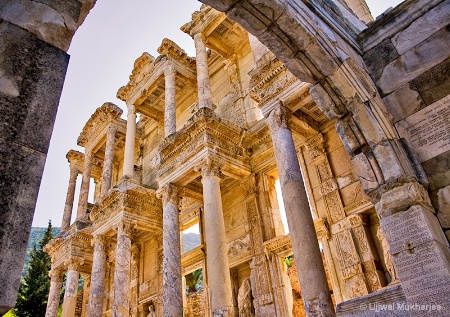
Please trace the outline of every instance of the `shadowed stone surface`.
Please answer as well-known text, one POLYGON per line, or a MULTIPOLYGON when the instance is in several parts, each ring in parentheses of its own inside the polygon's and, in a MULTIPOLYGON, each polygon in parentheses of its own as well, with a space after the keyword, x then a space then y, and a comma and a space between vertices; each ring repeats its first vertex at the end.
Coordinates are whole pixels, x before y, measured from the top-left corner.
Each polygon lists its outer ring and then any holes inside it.
POLYGON ((32 219, 47 151, 68 62, 68 54, 38 39, 24 30, 0 19, 0 162, 0 198, 0 205, 2 217, 0 224, 0 283, 3 287, 0 299, 0 314, 3 307, 13 307, 15 301, 20 279, 32 219))

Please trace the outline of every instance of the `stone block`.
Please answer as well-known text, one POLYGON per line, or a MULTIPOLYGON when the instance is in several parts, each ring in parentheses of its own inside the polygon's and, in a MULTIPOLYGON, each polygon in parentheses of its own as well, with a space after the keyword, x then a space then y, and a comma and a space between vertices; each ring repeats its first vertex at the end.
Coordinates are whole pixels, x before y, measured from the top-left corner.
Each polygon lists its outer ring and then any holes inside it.
POLYGON ((442 244, 444 246, 448 246, 447 240, 435 215, 430 210, 418 205, 416 205, 403 212, 400 212, 384 218, 380 220, 380 224, 387 240, 389 244, 391 254, 395 255, 402 252, 410 252, 415 253, 414 249, 419 247, 422 245, 432 241, 442 244))
POLYGON ((378 214, 380 219, 387 217, 395 213, 406 210, 412 206, 417 205, 427 206, 427 207, 431 208, 431 202, 428 195, 427 190, 423 186, 415 182, 410 183, 406 183, 400 186, 398 186, 382 194, 380 199, 375 205, 378 214))
POLYGON ((395 49, 390 39, 388 38, 383 41, 376 46, 365 53, 363 57, 369 72, 371 74, 376 71, 383 68, 388 64, 400 56, 395 49))
POLYGON ((448 294, 450 294, 450 278, 449 255, 448 246, 444 246, 434 241, 430 241, 416 247, 412 250, 407 250, 393 256, 393 260, 399 280, 400 280, 407 300, 411 316, 449 316, 450 312, 450 301, 448 301, 448 294))
POLYGON ((429 105, 447 96, 450 91, 450 58, 449 58, 413 80, 416 86, 418 91, 426 104, 429 105))
POLYGON ((2 81, 9 83, 6 90, 0 88, 0 137, 6 140, 15 142, 40 152, 47 152, 62 89, 69 58, 66 53, 38 39, 33 35, 22 29, 3 20, 0 24, 0 49, 0 70, 2 81))
POLYGON ((417 19, 406 28, 392 37, 392 42, 397 51, 401 55, 410 49, 428 38, 433 34, 447 25, 450 20, 450 2, 445 1, 440 4, 417 19))
POLYGON ((450 151, 447 151, 433 158, 422 163, 423 168, 428 177, 430 186, 429 187, 429 191, 435 191, 446 186, 450 185, 450 151))
POLYGON ((441 225, 444 228, 450 228, 450 186, 441 189, 437 191, 438 201, 438 215, 437 215, 441 225))
POLYGON ((337 305, 336 314, 339 317, 409 317, 410 315, 408 311, 399 309, 397 308, 407 304, 405 298, 403 291, 400 285, 393 286, 384 288, 376 292, 340 303, 337 305))
POLYGON ((15 303, 25 256, 34 211, 46 155, 0 138, 0 180, 0 207, 2 218, 0 225, 0 285, 2 285, 2 290, 0 293, 0 307, 13 307, 15 303))
POLYGON ((413 82, 411 82, 404 85, 385 97, 384 96, 383 100, 389 112, 393 118, 393 124, 405 118, 426 107, 426 105, 413 82))
POLYGON ((63 15, 65 15, 69 17, 74 21, 78 21, 80 15, 81 7, 82 6, 81 1, 77 1, 73 0, 72 1, 62 0, 33 0, 36 2, 44 4, 47 6, 52 8, 56 11, 63 15))
POLYGON ((447 59, 450 54, 448 48, 450 41, 450 32, 445 29, 441 29, 426 40, 414 47, 398 58, 387 65, 384 69, 380 77, 376 83, 382 94, 388 94, 393 91, 414 79, 425 72, 447 59))
POLYGON ((356 155, 351 158, 353 169, 360 181, 365 193, 368 193, 378 188, 379 184, 379 181, 377 177, 376 173, 373 169, 369 159, 366 154, 362 152, 356 155))

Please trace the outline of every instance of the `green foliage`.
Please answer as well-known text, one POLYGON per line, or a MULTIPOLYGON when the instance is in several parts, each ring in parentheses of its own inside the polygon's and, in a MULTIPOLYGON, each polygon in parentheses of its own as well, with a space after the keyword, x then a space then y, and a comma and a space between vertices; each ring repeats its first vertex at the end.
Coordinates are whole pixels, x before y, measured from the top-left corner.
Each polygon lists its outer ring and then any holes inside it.
POLYGON ((292 266, 292 262, 294 258, 294 255, 290 255, 290 256, 284 258, 284 261, 287 267, 290 268, 292 266))
POLYGON ((193 293, 202 288, 203 286, 203 280, 202 269, 197 269, 197 270, 185 276, 186 285, 186 289, 187 293, 193 293))
MULTIPOLYGON (((26 274, 29 266, 30 258, 31 253, 35 245, 38 245, 40 240, 43 238, 47 230, 47 228, 32 227, 31 230, 27 248, 27 251, 25 259, 24 266, 22 273, 23 278, 26 274)), ((57 236, 60 232, 60 228, 54 227, 52 227, 53 236, 57 236)))
POLYGON ((18 317, 44 317, 46 309, 47 301, 50 285, 50 280, 48 273, 51 267, 51 259, 49 255, 42 251, 43 247, 54 237, 50 220, 49 224, 41 239, 38 243, 38 248, 35 243, 30 253, 30 258, 28 268, 26 275, 22 278, 16 303, 14 310, 14 315, 18 317))

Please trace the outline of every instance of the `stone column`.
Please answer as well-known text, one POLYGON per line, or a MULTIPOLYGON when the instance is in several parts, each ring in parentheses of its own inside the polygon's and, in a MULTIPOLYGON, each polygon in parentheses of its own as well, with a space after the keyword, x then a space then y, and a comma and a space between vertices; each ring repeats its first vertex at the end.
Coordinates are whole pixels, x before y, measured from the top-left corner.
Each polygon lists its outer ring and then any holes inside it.
POLYGON ((176 71, 173 65, 170 61, 167 61, 164 67, 165 85, 165 101, 164 124, 164 136, 166 137, 176 132, 176 86, 175 82, 176 76, 176 71))
POLYGON ((113 312, 113 317, 129 316, 129 299, 131 256, 131 239, 133 230, 136 225, 134 222, 127 220, 121 220, 117 227, 117 237, 116 258, 114 274, 114 296, 112 308, 113 312))
POLYGON ((84 283, 83 293, 82 304, 82 309, 81 316, 79 317, 86 317, 87 315, 87 311, 89 303, 90 285, 91 281, 91 277, 90 275, 85 273, 81 273, 84 283))
POLYGON ((69 183, 66 198, 61 229, 61 233, 63 233, 69 229, 71 221, 73 207, 75 190, 76 188, 76 180, 79 172, 76 168, 71 166, 70 168, 70 172, 69 183))
POLYGON ((205 233, 206 246, 207 248, 206 256, 211 308, 214 316, 234 316, 232 293, 227 246, 227 241, 223 213, 223 209, 221 197, 219 172, 220 174, 220 167, 219 163, 207 157, 197 168, 201 172, 202 176, 204 209, 205 233))
POLYGON ((90 317, 97 317, 102 315, 103 308, 103 304, 105 292, 105 283, 106 261, 106 256, 105 239, 103 236, 95 235, 94 236, 91 242, 94 248, 93 260, 91 276, 91 284, 89 298, 89 302, 87 316, 90 317))
POLYGON ((57 317, 59 305, 60 296, 60 292, 62 287, 63 281, 63 271, 59 269, 52 269, 49 273, 51 280, 46 312, 45 317, 57 317))
POLYGON ((176 186, 169 183, 158 190, 157 195, 163 202, 163 296, 162 294, 164 316, 181 317, 183 316, 181 259, 180 239, 179 230, 179 212, 178 208, 179 200, 179 193, 176 186))
POLYGON ((321 255, 312 217, 293 140, 291 131, 288 126, 289 110, 278 104, 267 119, 271 134, 280 181, 283 199, 296 261, 298 268, 298 275, 307 316, 315 316, 319 314, 323 316, 335 316, 321 255))
POLYGON ((132 177, 134 174, 135 147, 136 129, 136 111, 134 105, 127 105, 128 110, 127 119, 127 128, 125 146, 123 173, 123 176, 127 176, 132 177))
POLYGON ((103 167, 102 173, 102 177, 101 190, 100 197, 104 197, 108 191, 111 187, 112 173, 113 167, 114 153, 115 139, 117 127, 113 126, 109 126, 107 131, 104 162, 103 167))
POLYGON ((212 104, 210 86, 209 72, 208 67, 207 54, 203 36, 200 32, 194 35, 194 40, 196 51, 196 64, 197 74, 198 96, 198 107, 201 108, 205 107, 212 108, 212 104))
POLYGON ((82 176, 82 181, 79 196, 79 200, 77 212, 77 219, 83 218, 86 213, 87 209, 90 182, 92 163, 92 155, 91 150, 85 149, 84 162, 84 168, 82 176))
POLYGON ((79 267, 83 264, 84 260, 81 258, 77 258, 73 257, 65 263, 68 267, 68 270, 66 280, 66 285, 63 304, 62 317, 73 317, 75 313, 77 298, 78 285, 79 275, 79 267))

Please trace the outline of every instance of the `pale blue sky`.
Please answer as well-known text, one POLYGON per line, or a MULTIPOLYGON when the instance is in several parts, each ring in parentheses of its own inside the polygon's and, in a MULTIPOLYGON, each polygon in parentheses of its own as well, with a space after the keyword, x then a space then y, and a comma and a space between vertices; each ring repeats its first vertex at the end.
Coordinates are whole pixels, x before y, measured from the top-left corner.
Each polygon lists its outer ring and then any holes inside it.
MULTIPOLYGON (((45 227, 51 218, 53 226, 60 227, 69 177, 69 165, 64 155, 71 149, 84 151, 76 145, 76 140, 84 125, 96 108, 109 100, 126 110, 124 103, 116 98, 116 93, 119 88, 127 83, 135 60, 145 51, 156 57, 158 55, 156 51, 164 37, 173 40, 191 56, 195 56, 192 38, 178 29, 185 23, 190 21, 191 13, 199 8, 201 4, 194 0, 128 0, 98 0, 96 5, 76 34, 69 50, 71 57, 48 155, 33 222, 34 227, 45 227)), ((374 17, 380 14, 388 7, 397 5, 400 1, 367 0, 374 17)), ((73 215, 76 213, 78 193, 76 193, 73 215)), ((78 182, 82 181, 79 175, 78 182)))

